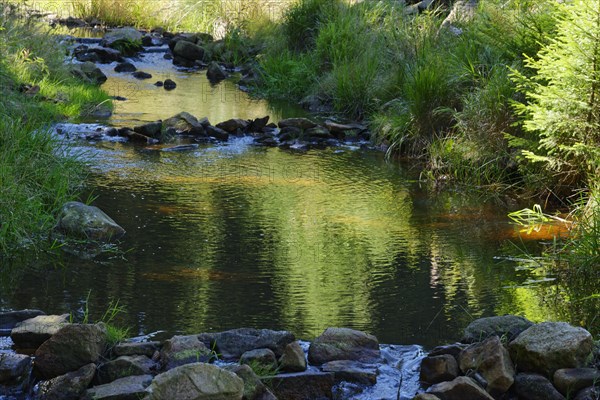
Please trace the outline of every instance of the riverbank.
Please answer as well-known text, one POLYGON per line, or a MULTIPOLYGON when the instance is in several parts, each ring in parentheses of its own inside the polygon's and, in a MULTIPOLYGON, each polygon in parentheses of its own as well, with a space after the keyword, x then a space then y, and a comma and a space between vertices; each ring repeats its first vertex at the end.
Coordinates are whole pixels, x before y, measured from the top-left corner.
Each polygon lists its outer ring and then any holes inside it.
POLYGON ((427 352, 418 346, 384 345, 368 333, 345 328, 328 328, 310 342, 298 341, 293 332, 242 328, 221 332, 169 337, 161 341, 145 336, 119 342, 109 342, 105 323, 87 324, 71 323, 68 314, 48 316, 37 310, 24 310, 0 314, 3 332, 10 333, 11 341, 4 340, 0 355, 0 394, 37 400, 142 398, 150 400, 188 398, 198 400, 214 398, 237 400, 392 399, 486 399, 511 397, 591 400, 598 393, 595 383, 600 376, 597 345, 587 330, 559 322, 532 323, 524 318, 510 315, 477 319, 466 327, 460 342, 439 346, 427 352))
POLYGON ((48 130, 51 124, 62 120, 93 114, 97 106, 110 107, 108 96, 99 88, 83 83, 72 76, 64 62, 64 47, 49 33, 46 26, 11 13, 8 7, 0 11, 0 49, 3 55, 0 65, 0 95, 2 99, 0 107, 0 181, 2 188, 0 192, 0 259, 12 255, 19 249, 46 249, 53 244, 47 241, 47 232, 54 225, 56 213, 64 202, 75 197, 82 184, 85 171, 81 162, 64 154, 64 144, 50 137, 48 130))

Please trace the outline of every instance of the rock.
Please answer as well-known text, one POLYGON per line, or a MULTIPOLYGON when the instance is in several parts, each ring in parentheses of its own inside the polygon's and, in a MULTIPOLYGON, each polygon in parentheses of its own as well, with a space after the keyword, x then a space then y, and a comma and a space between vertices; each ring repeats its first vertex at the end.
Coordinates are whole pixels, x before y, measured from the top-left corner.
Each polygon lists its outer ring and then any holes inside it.
POLYGON ((542 376, 537 374, 521 373, 515 377, 514 390, 521 400, 566 400, 554 387, 549 380, 542 376))
POLYGON ((201 135, 205 135, 205 129, 198 119, 192 115, 186 112, 182 112, 164 121, 163 122, 163 127, 166 131, 169 127, 175 129, 178 133, 182 134, 201 135))
POLYGON ((146 390, 151 383, 153 378, 151 375, 142 375, 140 376, 131 376, 119 379, 107 384, 96 386, 86 391, 85 395, 80 398, 83 400, 136 400, 145 398, 146 390))
POLYGON ((459 365, 461 370, 465 373, 470 370, 478 371, 484 378, 488 384, 486 389, 492 396, 496 397, 507 392, 512 385, 514 381, 515 370, 511 359, 508 352, 501 342, 499 336, 492 336, 483 342, 474 344, 461 352, 459 356, 459 365))
POLYGON ((304 136, 307 138, 314 139, 324 139, 331 138, 332 136, 328 129, 320 126, 316 126, 316 127, 306 129, 304 132, 304 136))
POLYGON ((445 354, 443 355, 426 357, 421 361, 420 376, 420 381, 429 384, 433 384, 452 380, 458 376, 459 374, 458 364, 456 360, 452 355, 445 354))
POLYGON ((143 50, 142 43, 142 38, 143 36, 137 29, 130 27, 121 28, 115 29, 105 34, 101 43, 102 46, 108 47, 120 50, 127 54, 132 55, 139 51, 143 50))
POLYGON ((553 381, 554 385, 560 392, 566 396, 572 397, 573 394, 587 387, 592 386, 598 382, 600 382, 600 370, 593 368, 574 368, 572 369, 559 369, 554 374, 553 381))
POLYGON ((240 119, 231 119, 217 124, 216 127, 230 133, 235 133, 239 131, 243 131, 248 127, 249 123, 248 121, 240 119))
POLYGON ((142 46, 147 47, 153 46, 153 37, 149 35, 145 35, 141 38, 141 42, 142 46))
POLYGON ((158 87, 163 87, 164 85, 165 84, 161 81, 158 81, 153 84, 158 87))
POLYGON ((212 354, 205 344, 200 341, 196 335, 191 335, 189 336, 175 336, 164 342, 160 355, 160 361, 163 369, 167 370, 186 364, 202 362, 206 362, 212 358, 212 354))
POLYGON ((8 353, 0 353, 0 384, 5 384, 14 381, 28 373, 31 366, 31 358, 28 356, 20 354, 8 353))
POLYGON ((133 72, 137 71, 137 69, 132 63, 128 62, 123 62, 118 64, 117 64, 114 69, 115 72, 133 72))
POLYGON ((207 135, 221 141, 228 141, 229 135, 226 131, 217 127, 210 125, 208 125, 205 129, 207 135))
POLYGON ((563 322, 545 322, 533 326, 521 333, 509 346, 510 355, 514 363, 523 371, 540 373, 548 377, 552 376, 556 370, 564 368, 575 368, 583 366, 592 349, 593 342, 591 334, 583 328, 575 327, 563 322))
POLYGON ((37 395, 34 399, 39 400, 75 400, 80 398, 80 397, 90 384, 96 372, 96 364, 90 363, 76 371, 68 373, 40 383, 37 395))
POLYGON ((160 149, 162 150, 160 151, 167 152, 176 152, 193 151, 199 148, 199 144, 187 144, 183 145, 179 145, 160 149))
POLYGON ((459 357, 460 352, 468 347, 468 345, 460 343, 454 343, 456 344, 445 345, 436 347, 429 352, 429 356, 435 356, 447 354, 451 355, 458 360, 458 355, 459 357))
POLYGON ((596 400, 600 399, 600 388, 596 387, 589 387, 579 391, 574 398, 574 400, 596 400))
POLYGON ((234 373, 209 364, 201 363, 183 365, 156 376, 154 380, 148 389, 148 400, 241 400, 243 395, 244 387, 244 381, 234 373))
POLYGON ((42 379, 50 379, 68 372, 76 370, 87 364, 96 362, 100 358, 106 347, 106 329, 103 324, 68 324, 63 327, 49 339, 40 346, 35 353, 35 371, 42 379))
POLYGON ((215 82, 225 79, 227 76, 226 72, 223 69, 217 62, 213 61, 209 63, 207 71, 207 77, 210 81, 215 82))
POLYGON ((176 42, 176 43, 173 49, 172 49, 174 56, 178 56, 190 61, 202 60, 204 56, 204 49, 201 47, 189 41, 185 40, 180 40, 176 42))
POLYGON ((246 351, 263 348, 267 348, 273 351, 277 357, 281 356, 286 346, 295 340, 294 334, 287 331, 276 331, 265 329, 241 328, 213 334, 205 334, 201 335, 201 340, 205 342, 208 341, 210 347, 214 343, 221 357, 225 359, 239 359, 246 351))
POLYGON ((240 364, 244 364, 249 365, 255 368, 259 368, 268 371, 275 371, 277 368, 277 360, 275 355, 273 351, 269 349, 255 349, 246 352, 241 355, 240 360, 240 364))
POLYGON ((412 399, 415 400, 441 400, 440 398, 432 394, 428 393, 419 393, 412 399))
POLYGON ((253 400, 266 399, 269 395, 274 397, 273 395, 254 372, 248 365, 230 365, 223 368, 234 373, 243 380, 244 384, 243 396, 242 400, 253 400))
POLYGON ((522 317, 513 315, 504 315, 477 319, 469 324, 465 329, 462 341, 466 343, 472 343, 482 341, 489 337, 494 335, 502 337, 502 336, 506 336, 509 342, 510 341, 514 340, 519 334, 533 325, 532 322, 522 317))
POLYGON ((280 141, 285 141, 295 139, 302 135, 302 130, 298 128, 289 126, 282 128, 279 132, 278 137, 280 141))
POLYGON ((430 387, 427 392, 436 396, 443 400, 492 400, 493 398, 488 393, 475 383, 474 379, 462 376, 454 379, 454 380, 436 384, 430 387))
POLYGON ((141 71, 137 71, 132 74, 136 79, 144 80, 153 78, 152 77, 152 75, 148 73, 141 71))
POLYGON ((89 206, 79 202, 67 202, 62 208, 55 229, 60 232, 73 237, 101 241, 109 241, 120 238, 125 234, 125 230, 121 227, 100 209, 94 206, 89 206))
POLYGON ((333 399, 332 389, 335 383, 333 373, 311 372, 304 372, 298 373, 282 374, 270 377, 266 377, 261 380, 267 383, 276 397, 281 400, 314 400, 333 399))
POLYGON ((85 63, 72 65, 70 68, 70 72, 75 76, 82 80, 91 84, 98 85, 104 83, 107 79, 106 75, 92 62, 83 62, 85 63))
POLYGON ((440 31, 447 29, 455 35, 459 35, 462 34, 462 29, 456 27, 455 24, 458 23, 465 23, 469 21, 474 17, 477 6, 478 0, 459 0, 454 3, 451 11, 441 24, 440 31))
POLYGON ((329 372, 334 374, 334 378, 336 382, 345 381, 366 385, 376 385, 378 372, 376 366, 365 364, 359 362, 346 360, 336 360, 338 361, 333 361, 323 364, 321 368, 323 372, 329 372))
POLYGON ((174 65, 186 68, 193 68, 197 66, 196 63, 199 61, 193 61, 176 55, 174 56, 173 57, 173 63, 174 65))
POLYGON ((24 321, 18 324, 11 332, 11 338, 17 348, 32 349, 36 349, 44 342, 61 329, 65 325, 69 323, 69 314, 65 314, 61 315, 41 315, 24 321))
POLYGON ((153 122, 147 123, 133 128, 133 131, 149 137, 156 138, 161 138, 161 133, 163 122, 160 120, 153 122))
POLYGON ((324 124, 327 129, 333 134, 342 135, 349 131, 362 131, 367 130, 365 126, 358 124, 339 124, 329 120, 326 120, 324 124))
POLYGON ((97 63, 101 62, 101 60, 99 56, 94 52, 86 51, 88 52, 77 53, 75 56, 76 60, 82 62, 90 62, 97 63))
POLYGON ((320 365, 329 361, 342 360, 350 360, 366 362, 372 362, 378 360, 380 357, 379 345, 376 337, 363 332, 346 328, 327 328, 323 334, 315 339, 310 345, 308 355, 308 361, 314 365, 320 365))
POLYGON ((305 371, 307 367, 307 363, 305 355, 303 350, 298 341, 294 341, 286 346, 282 355, 279 361, 279 366, 281 371, 288 372, 301 372, 305 371))
POLYGON ((138 356, 121 356, 114 360, 109 361, 99 366, 97 372, 97 382, 100 384, 105 384, 124 377, 139 375, 149 375, 156 365, 151 359, 145 356, 136 355, 138 356))
POLYGON ((96 55, 100 63, 107 64, 109 63, 122 61, 122 55, 120 51, 110 48, 99 47, 95 48, 90 48, 87 53, 92 53, 96 55))
POLYGON ((252 120, 247 128, 247 131, 255 133, 258 132, 263 132, 268 122, 270 117, 268 116, 264 116, 266 117, 258 118, 252 120))
POLYGON ((129 129, 122 129, 124 130, 120 130, 120 136, 122 136, 126 137, 132 142, 148 144, 154 144, 159 142, 159 140, 141 134, 133 131, 129 129))
POLYGON ((164 82, 163 86, 165 90, 172 90, 176 88, 177 87, 176 83, 172 80, 170 79, 166 79, 164 82))
POLYGON ((279 121, 278 126, 282 129, 288 127, 293 127, 299 129, 304 130, 316 127, 318 125, 311 120, 304 118, 290 118, 279 121))
POLYGON ((9 336, 13 328, 19 323, 37 316, 45 315, 44 311, 36 310, 25 309, 25 310, 12 311, 4 312, 0 313, 0 336, 9 336))

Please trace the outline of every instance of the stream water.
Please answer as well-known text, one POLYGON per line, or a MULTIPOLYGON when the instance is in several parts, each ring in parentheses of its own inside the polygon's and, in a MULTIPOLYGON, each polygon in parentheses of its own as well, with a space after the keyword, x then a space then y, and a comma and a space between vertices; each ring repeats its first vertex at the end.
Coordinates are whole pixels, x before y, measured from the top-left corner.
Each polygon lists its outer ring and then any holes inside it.
MULTIPOLYGON (((128 231, 118 251, 89 261, 67 254, 20 262, 4 269, 0 283, 0 309, 40 308, 49 313, 83 312, 87 300, 91 319, 100 317, 112 301, 118 300, 124 311, 116 321, 132 328, 132 336, 162 330, 174 333, 192 333, 249 327, 291 330, 302 339, 312 339, 330 325, 361 329, 376 335, 382 343, 416 344, 428 347, 459 339, 463 328, 474 318, 515 312, 536 321, 566 317, 554 295, 565 290, 538 264, 501 258, 521 254, 520 245, 538 251, 536 242, 549 236, 545 233, 521 234, 505 215, 519 205, 485 200, 481 196, 449 191, 435 191, 419 183, 419 169, 407 163, 387 162, 381 152, 352 146, 297 152, 254 146, 248 138, 234 138, 224 145, 202 145, 193 151, 180 153, 113 141, 72 140, 73 150, 83 154, 92 167, 87 191, 96 198, 93 202, 128 231)), ((109 78, 104 87, 113 95, 124 96, 127 101, 116 101, 112 118, 92 122, 105 125, 128 126, 169 117, 184 110, 215 123, 230 118, 253 118, 269 115, 272 121, 305 113, 296 107, 252 100, 229 79, 213 87, 202 72, 178 71, 158 52, 133 61, 139 69, 153 74, 153 79, 142 81, 113 71, 114 64, 101 66, 109 78), (172 92, 153 85, 155 80, 173 79, 178 85, 172 92)), ((79 127, 67 124, 62 128, 76 133, 79 127)))

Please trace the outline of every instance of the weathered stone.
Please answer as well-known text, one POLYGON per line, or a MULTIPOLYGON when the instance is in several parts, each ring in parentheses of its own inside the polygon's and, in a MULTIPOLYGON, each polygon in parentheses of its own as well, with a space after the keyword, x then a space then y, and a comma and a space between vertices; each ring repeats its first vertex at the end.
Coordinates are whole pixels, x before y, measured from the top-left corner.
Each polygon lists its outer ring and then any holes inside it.
POLYGON ((144 80, 153 78, 152 77, 152 75, 143 71, 137 71, 132 74, 136 79, 144 80))
POLYGON ((551 378, 556 370, 564 368, 575 368, 583 366, 587 357, 591 352, 593 343, 591 334, 583 328, 575 327, 563 322, 546 322, 532 326, 523 332, 510 344, 509 349, 511 358, 521 371, 536 372, 551 378))
POLYGON ((148 388, 148 400, 241 400, 243 395, 244 387, 244 381, 234 373, 209 364, 201 363, 195 363, 193 364, 186 364, 170 370, 157 376, 148 388))
POLYGON ((172 128, 178 132, 182 134, 201 135, 205 135, 205 129, 198 119, 192 115, 186 112, 182 112, 168 119, 163 121, 163 126, 166 132, 167 128, 172 128))
POLYGON ((166 152, 178 152, 193 151, 199 148, 199 144, 186 144, 182 145, 178 145, 169 147, 162 148, 161 151, 166 152))
POLYGON ((514 390, 521 400, 565 400, 565 397, 559 393, 549 380, 542 376, 537 374, 520 373, 515 377, 514 390))
POLYGON ((91 84, 99 85, 105 82, 107 79, 106 75, 92 62, 85 62, 81 64, 75 64, 70 67, 70 72, 75 76, 82 80, 91 84))
POLYGON ((579 391, 574 398, 574 400, 596 400, 600 399, 600 387, 589 387, 579 391))
POLYGON ((155 364, 149 357, 137 355, 138 356, 121 356, 114 360, 109 361, 99 366, 97 372, 97 382, 100 384, 105 384, 124 377, 139 375, 147 375, 151 374, 152 370, 155 366, 155 364))
POLYGON ((242 354, 240 358, 240 364, 245 364, 258 367, 266 370, 275 371, 277 368, 277 360, 275 355, 273 351, 269 349, 253 349, 255 350, 250 350, 242 354))
POLYGON ((134 28, 130 27, 121 28, 115 29, 105 34, 101 43, 103 46, 121 50, 127 54, 132 55, 141 50, 143 50, 142 41, 142 34, 134 28))
POLYGON ((266 116, 261 118, 257 118, 251 121, 247 129, 250 132, 263 132, 263 131, 266 126, 268 122, 270 117, 266 116))
POLYGON ((68 372, 76 370, 87 364, 96 362, 104 351, 106 346, 106 329, 103 324, 68 324, 63 327, 37 349, 35 356, 35 370, 39 376, 45 379, 50 379, 68 372))
POLYGON ((297 128, 303 130, 313 128, 317 126, 317 124, 310 120, 305 118, 290 118, 284 119, 279 121, 278 126, 282 129, 288 127, 292 127, 297 128))
POLYGON ((336 382, 346 381, 350 382, 354 382, 365 385, 376 385, 378 372, 376 365, 364 364, 359 362, 346 360, 336 360, 338 361, 333 361, 323 364, 321 368, 323 372, 329 372, 334 374, 334 378, 336 382))
POLYGON ((112 349, 112 353, 116 356, 123 356, 144 355, 148 357, 152 357, 156 351, 158 351, 160 347, 160 342, 152 341, 148 342, 123 342, 119 343, 112 349))
POLYGON ((314 126, 316 127, 306 129, 304 132, 304 136, 308 138, 315 139, 324 139, 331 138, 332 136, 330 132, 327 128, 320 126, 314 126))
POLYGON ((203 334, 199 336, 201 340, 210 346, 214 343, 221 357, 225 359, 238 359, 246 351, 263 348, 267 348, 273 351, 277 357, 281 356, 287 344, 295 341, 295 337, 293 333, 286 331, 276 331, 265 329, 241 328, 213 334, 203 334))
POLYGON ((451 355, 457 359, 461 351, 462 351, 468 347, 468 345, 460 343, 457 343, 448 345, 438 346, 431 350, 428 355, 431 356, 435 356, 447 354, 451 355))
POLYGON ((454 379, 455 380, 439 383, 430 387, 427 392, 436 396, 443 400, 494 400, 488 393, 475 383, 473 379, 461 376, 454 379))
POLYGON ((166 79, 164 82, 163 86, 165 90, 172 90, 176 88, 177 86, 177 85, 174 81, 170 79, 166 79))
POLYGON ((279 361, 279 366, 281 371, 288 372, 301 372, 305 371, 307 367, 307 363, 305 355, 303 350, 298 341, 290 343, 286 346, 282 355, 279 361))
POLYGON ((229 135, 226 131, 217 127, 210 125, 209 125, 205 127, 206 135, 207 135, 221 141, 228 141, 229 135))
POLYGON ((202 60, 204 56, 204 49, 201 47, 189 41, 185 40, 178 40, 172 50, 174 55, 184 58, 191 61, 202 60))
POLYGON ((57 225, 55 229, 67 235, 99 241, 108 241, 121 238, 125 234, 125 230, 101 210, 94 206, 89 206, 79 202, 67 202, 62 208, 59 217, 57 225))
POLYGON ((593 368, 574 368, 570 369, 559 369, 554 373, 553 382, 555 387, 563 394, 570 397, 575 393, 587 387, 592 386, 598 382, 600 382, 600 370, 593 368))
POLYGON ((254 372, 248 365, 230 365, 223 368, 234 373, 242 379, 244 383, 243 400, 254 400, 265 399, 269 394, 273 396, 268 389, 254 372))
POLYGON ((96 386, 87 390, 80 400, 138 400, 142 398, 147 394, 146 390, 151 383, 153 378, 151 375, 143 375, 139 376, 132 376, 119 379, 107 384, 96 386))
POLYGON ((290 127, 285 127, 280 130, 278 136, 279 140, 282 141, 292 140, 297 138, 302 134, 302 130, 298 128, 289 126, 290 127))
POLYGON ((28 356, 20 354, 6 353, 0 353, 0 385, 17 379, 23 376, 29 371, 31 364, 31 358, 28 356))
POLYGON ((90 384, 96 371, 96 364, 90 363, 77 370, 40 383, 37 394, 35 397, 36 400, 78 400, 90 384))
POLYGON ((475 343, 460 353, 459 358, 459 365, 461 370, 465 373, 470 370, 478 371, 484 378, 488 384, 486 389, 491 395, 495 397, 508 391, 514 381, 515 370, 508 352, 501 342, 498 336, 493 336, 480 343, 475 343))
POLYGON ((425 383, 432 384, 452 380, 458 376, 459 374, 458 364, 456 360, 452 355, 444 354, 445 355, 433 356, 429 356, 424 358, 421 363, 420 374, 420 380, 425 383))
POLYGON ((333 373, 309 372, 300 373, 282 374, 270 377, 266 377, 261 380, 267 383, 276 397, 281 400, 312 400, 333 399, 332 389, 335 383, 333 373))
POLYGON ((472 343, 482 341, 493 335, 502 337, 506 336, 509 342, 510 341, 514 340, 519 334, 533 325, 532 322, 520 316, 510 315, 506 315, 502 316, 498 316, 482 318, 473 321, 465 328, 462 341, 466 343, 472 343))
POLYGON ((61 315, 42 315, 29 319, 17 324, 11 331, 11 338, 17 348, 32 349, 36 349, 44 342, 61 329, 65 325, 69 323, 69 314, 65 314, 61 315))
POLYGON ((230 119, 217 124, 216 127, 230 133, 236 133, 239 129, 239 131, 243 131, 248 127, 249 123, 247 120, 237 119, 230 119))
POLYGON ((134 131, 149 137, 156 138, 161 138, 161 132, 163 124, 161 120, 153 122, 147 123, 133 128, 134 131))
POLYGON ((354 131, 358 130, 359 131, 366 130, 365 126, 358 124, 341 124, 328 120, 326 120, 324 124, 327 129, 332 133, 337 134, 342 134, 348 131, 354 131))
POLYGON ((419 393, 412 399, 415 400, 441 400, 440 398, 432 394, 428 393, 419 393))
POLYGON ((228 76, 227 75, 225 71, 217 62, 213 61, 209 63, 207 70, 207 77, 211 82, 219 81, 224 79, 228 76))
POLYGON ((117 64, 114 69, 115 72, 134 72, 138 69, 132 63, 128 62, 124 62, 117 64))
POLYGON ((4 312, 0 313, 0 336, 6 335, 10 335, 11 331, 17 324, 26 320, 34 318, 38 316, 45 315, 44 311, 36 310, 31 310, 28 309, 24 310, 12 311, 4 312))
POLYGON ((212 356, 211 351, 207 348, 205 344, 200 341, 196 335, 191 335, 189 336, 175 336, 165 342, 160 353, 160 359, 163 369, 167 370, 186 364, 209 361, 212 356))
POLYGON ((380 356, 379 344, 375 336, 359 331, 346 328, 327 328, 323 334, 315 339, 310 345, 308 355, 308 361, 314 365, 320 365, 329 361, 342 360, 350 360, 366 362, 370 362, 378 360, 380 356))

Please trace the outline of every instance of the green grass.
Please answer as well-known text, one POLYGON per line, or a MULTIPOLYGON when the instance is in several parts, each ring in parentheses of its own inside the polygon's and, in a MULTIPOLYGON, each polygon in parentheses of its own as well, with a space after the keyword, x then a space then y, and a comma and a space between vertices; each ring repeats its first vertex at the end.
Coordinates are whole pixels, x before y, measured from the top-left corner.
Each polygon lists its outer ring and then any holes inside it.
POLYGON ((69 117, 77 117, 85 108, 107 101, 108 97, 100 89, 83 84, 72 78, 63 62, 64 50, 39 25, 0 14, 0 53, 4 54, 0 62, 1 94, 0 111, 0 251, 1 257, 8 257, 15 249, 25 247, 41 248, 48 247, 51 243, 42 244, 45 235, 54 224, 54 215, 63 203, 74 198, 81 183, 84 171, 83 165, 71 157, 66 156, 61 144, 48 134, 48 128, 51 123, 69 117), (39 93, 32 95, 20 92, 20 87, 25 84, 39 87, 39 93))

